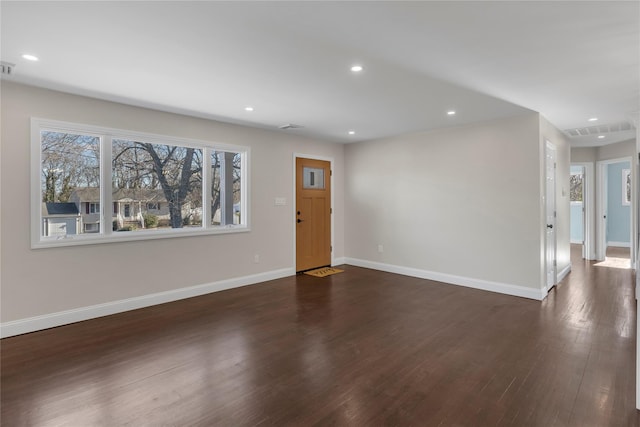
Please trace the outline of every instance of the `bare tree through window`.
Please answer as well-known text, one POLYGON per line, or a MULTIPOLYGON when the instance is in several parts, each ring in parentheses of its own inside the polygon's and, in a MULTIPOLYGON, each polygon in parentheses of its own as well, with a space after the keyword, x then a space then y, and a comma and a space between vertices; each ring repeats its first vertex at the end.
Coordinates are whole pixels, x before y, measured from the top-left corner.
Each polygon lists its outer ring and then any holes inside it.
POLYGON ((624 205, 631 205, 631 169, 622 169, 622 196, 623 194, 622 203, 624 205))
POLYGON ((583 202, 583 177, 584 177, 582 173, 571 173, 570 176, 570 202, 583 202))
POLYGON ((42 202, 69 202, 73 190, 78 187, 91 187, 98 188, 100 184, 100 139, 94 136, 59 132, 43 131, 41 135, 41 174, 42 202))
POLYGON ((172 228, 181 228, 192 223, 193 217, 193 210, 201 207, 202 195, 202 150, 194 148, 123 140, 113 140, 113 184, 114 190, 120 189, 161 190, 168 205, 170 218, 169 223, 172 228))

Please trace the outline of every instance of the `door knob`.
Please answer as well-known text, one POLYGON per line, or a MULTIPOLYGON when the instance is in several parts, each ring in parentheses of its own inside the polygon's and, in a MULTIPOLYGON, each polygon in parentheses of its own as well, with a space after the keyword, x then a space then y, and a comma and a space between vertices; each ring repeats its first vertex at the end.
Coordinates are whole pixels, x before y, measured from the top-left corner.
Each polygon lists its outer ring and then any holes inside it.
POLYGON ((547 224, 547 228, 552 229, 553 227, 553 225, 551 224, 547 224))
POLYGON ((297 223, 300 223, 304 221, 300 219, 297 219, 297 223))

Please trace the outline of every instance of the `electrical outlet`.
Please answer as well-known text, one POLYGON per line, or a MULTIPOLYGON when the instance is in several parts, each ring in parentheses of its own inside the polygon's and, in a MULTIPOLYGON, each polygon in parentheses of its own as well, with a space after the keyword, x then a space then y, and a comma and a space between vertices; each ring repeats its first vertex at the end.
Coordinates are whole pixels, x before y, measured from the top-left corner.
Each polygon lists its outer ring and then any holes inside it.
POLYGON ((378 251, 379 253, 383 253, 383 246, 384 245, 380 244, 378 246, 378 251))
POLYGON ((260 262, 260 258, 259 254, 255 254, 254 257, 254 263, 258 263, 260 262))

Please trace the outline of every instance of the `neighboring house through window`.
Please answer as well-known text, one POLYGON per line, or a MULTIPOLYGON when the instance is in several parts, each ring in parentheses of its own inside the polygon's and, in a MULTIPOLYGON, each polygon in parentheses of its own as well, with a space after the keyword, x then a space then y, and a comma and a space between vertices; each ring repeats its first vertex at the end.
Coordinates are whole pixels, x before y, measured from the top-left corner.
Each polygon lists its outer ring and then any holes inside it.
POLYGON ((43 202, 41 206, 42 227, 41 230, 42 235, 46 237, 53 237, 58 238, 81 233, 82 225, 82 218, 76 204, 67 202, 43 202))

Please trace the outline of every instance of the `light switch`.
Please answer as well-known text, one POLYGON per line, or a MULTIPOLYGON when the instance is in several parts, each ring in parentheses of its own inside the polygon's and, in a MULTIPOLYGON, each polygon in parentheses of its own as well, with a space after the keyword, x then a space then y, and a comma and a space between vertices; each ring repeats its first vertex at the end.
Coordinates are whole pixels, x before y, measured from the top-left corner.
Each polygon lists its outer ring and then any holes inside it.
POLYGON ((282 206, 286 205, 286 198, 280 197, 276 197, 275 200, 275 205, 278 206, 282 206))

